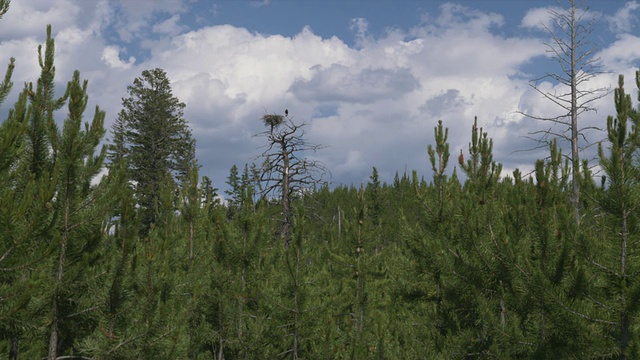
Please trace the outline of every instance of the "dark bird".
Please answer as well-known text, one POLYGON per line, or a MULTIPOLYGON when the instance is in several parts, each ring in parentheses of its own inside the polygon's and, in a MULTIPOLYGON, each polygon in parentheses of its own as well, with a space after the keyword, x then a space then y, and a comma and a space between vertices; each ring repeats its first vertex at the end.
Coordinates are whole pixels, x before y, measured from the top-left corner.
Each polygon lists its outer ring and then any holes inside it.
POLYGON ((288 116, 288 109, 285 109, 285 116, 288 116))
POLYGON ((464 158, 463 153, 461 148, 460 152, 460 156, 459 154, 458 161, 461 166, 462 165, 464 164, 464 158))

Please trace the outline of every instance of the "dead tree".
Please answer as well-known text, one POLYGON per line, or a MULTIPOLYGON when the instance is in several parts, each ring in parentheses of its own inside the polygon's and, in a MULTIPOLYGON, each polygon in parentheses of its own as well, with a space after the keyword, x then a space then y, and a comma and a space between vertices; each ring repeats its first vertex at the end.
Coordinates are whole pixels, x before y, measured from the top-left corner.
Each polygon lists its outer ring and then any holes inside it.
POLYGON ((280 235, 285 247, 289 247, 293 222, 292 215, 292 199, 303 194, 316 184, 320 183, 328 172, 324 165, 317 160, 304 157, 305 153, 314 152, 324 147, 320 145, 309 144, 305 138, 304 123, 296 124, 288 115, 288 109, 284 116, 275 114, 265 115, 261 118, 268 130, 257 135, 267 138, 268 142, 261 156, 265 159, 262 167, 261 180, 265 185, 263 189, 263 197, 270 197, 278 202, 281 207, 281 222, 280 235))
POLYGON ((565 5, 558 0, 559 9, 549 9, 551 24, 541 24, 549 35, 549 39, 545 44, 552 60, 558 63, 560 70, 554 73, 548 73, 543 76, 531 81, 530 85, 546 99, 557 105, 561 110, 558 116, 538 116, 531 114, 521 113, 527 117, 552 123, 550 128, 538 131, 531 134, 540 143, 540 147, 548 147, 553 138, 558 138, 570 143, 571 147, 570 158, 572 169, 572 203, 574 207, 574 223, 579 226, 580 216, 579 178, 580 174, 580 151, 590 144, 585 134, 591 130, 602 130, 596 127, 579 125, 579 119, 582 114, 596 110, 592 106, 593 102, 609 94, 609 88, 587 88, 587 83, 596 76, 602 73, 600 59, 592 57, 598 49, 590 40, 595 18, 587 7, 578 8, 575 0, 567 0, 565 5), (561 85, 565 90, 552 92, 543 90, 540 86, 543 81, 549 81, 561 85))

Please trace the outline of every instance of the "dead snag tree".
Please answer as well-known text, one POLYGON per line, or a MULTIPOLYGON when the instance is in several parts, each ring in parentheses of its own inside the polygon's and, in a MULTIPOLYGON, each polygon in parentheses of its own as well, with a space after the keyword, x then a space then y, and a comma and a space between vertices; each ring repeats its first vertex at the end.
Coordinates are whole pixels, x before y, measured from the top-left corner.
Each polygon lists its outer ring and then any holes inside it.
POLYGON ((261 180, 265 185, 263 189, 263 197, 271 197, 277 201, 281 208, 281 222, 280 235, 284 245, 288 247, 291 238, 292 218, 292 201, 295 196, 301 195, 312 186, 321 182, 324 176, 328 172, 322 163, 313 158, 305 157, 305 154, 314 153, 324 146, 307 143, 305 136, 304 128, 306 123, 296 123, 288 116, 288 110, 284 110, 286 115, 272 114, 263 115, 262 120, 267 128, 267 130, 257 135, 268 139, 261 156, 264 160, 262 167, 261 180))
POLYGON ((600 59, 594 56, 598 48, 591 42, 590 37, 596 19, 587 7, 579 7, 576 0, 558 0, 558 7, 549 9, 550 24, 542 23, 541 25, 548 34, 550 39, 545 43, 551 59, 559 64, 559 71, 547 74, 531 81, 531 86, 545 98, 560 107, 560 113, 556 116, 521 113, 527 117, 552 123, 551 128, 532 133, 542 148, 547 148, 555 137, 569 143, 571 147, 570 156, 572 167, 572 202, 574 209, 574 221, 578 226, 580 217, 579 213, 580 203, 579 197, 580 153, 589 143, 586 135, 588 131, 600 129, 579 123, 579 118, 583 113, 595 110, 591 104, 609 93, 609 88, 589 86, 589 81, 601 73, 600 59), (542 85, 543 81, 558 85, 549 90, 542 85))

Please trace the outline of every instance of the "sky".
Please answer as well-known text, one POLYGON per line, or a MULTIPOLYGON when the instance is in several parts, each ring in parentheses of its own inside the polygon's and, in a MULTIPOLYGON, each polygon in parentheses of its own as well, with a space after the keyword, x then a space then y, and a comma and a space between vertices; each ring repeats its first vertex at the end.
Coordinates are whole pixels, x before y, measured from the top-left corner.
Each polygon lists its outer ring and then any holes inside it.
MULTIPOLYGON (((562 73, 548 51, 550 10, 557 9, 558 2, 537 0, 468 0, 452 1, 422 0, 13 0, 8 13, 0 21, 0 68, 15 56, 14 90, 0 110, 4 115, 17 99, 17 93, 26 82, 35 82, 38 76, 37 47, 45 41, 46 25, 51 23, 56 44, 56 78, 59 95, 75 69, 89 82, 89 110, 97 105, 106 112, 106 128, 111 129, 129 85, 146 69, 164 68, 171 82, 174 96, 186 104, 185 116, 197 141, 197 156, 202 172, 224 191, 231 166, 262 162, 258 157, 267 140, 254 136, 265 130, 260 118, 266 114, 283 114, 286 108, 294 122, 304 123, 307 142, 325 146, 322 150, 306 155, 322 162, 331 173, 327 179, 333 185, 365 185, 375 165, 382 181, 392 183, 395 173, 415 170, 428 181, 432 175, 426 149, 434 140, 434 128, 440 119, 449 130, 451 153, 449 173, 455 168, 460 150, 467 154, 474 117, 494 142, 494 160, 503 164, 503 176, 518 168, 526 173, 549 151, 537 148, 536 131, 548 129, 562 133, 568 129, 522 116, 553 117, 565 113, 530 85, 548 73, 562 73)), ((600 67, 581 90, 615 89, 619 73, 626 76, 628 92, 635 94, 633 75, 640 64, 640 1, 586 0, 581 6, 586 19, 594 19, 587 49, 600 67)), ((596 110, 580 115, 581 127, 604 128, 607 115, 615 115, 612 94, 606 92, 589 104, 596 110)), ((543 91, 561 93, 567 89, 545 78, 535 84, 543 91)), ((595 144, 605 136, 601 130, 589 131, 585 144, 595 144)), ((595 145, 583 151, 583 158, 595 158, 595 145)), ((66 113, 59 111, 57 121, 63 121, 66 113)), ((94 115, 88 111, 86 121, 94 115)))

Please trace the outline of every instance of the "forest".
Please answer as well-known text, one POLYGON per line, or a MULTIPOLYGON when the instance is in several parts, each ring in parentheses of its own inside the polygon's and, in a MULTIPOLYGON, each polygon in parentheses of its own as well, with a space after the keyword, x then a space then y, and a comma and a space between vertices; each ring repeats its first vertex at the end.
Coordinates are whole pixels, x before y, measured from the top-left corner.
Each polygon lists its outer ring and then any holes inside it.
MULTIPOLYGON (((200 176, 195 142, 183 113, 185 105, 173 96, 167 74, 161 69, 146 70, 132 82, 112 129, 105 129, 105 113, 99 108, 87 109, 89 84, 76 71, 63 90, 55 89, 55 42, 48 26, 46 43, 37 50, 42 74, 34 82, 26 84, 0 128, 0 359, 329 359, 632 359, 640 357, 640 265, 639 252, 640 108, 627 92, 622 75, 613 93, 616 113, 602 119, 606 139, 598 144, 598 157, 590 163, 563 153, 557 140, 548 141, 548 157, 536 161, 530 175, 517 170, 506 176, 494 156, 491 136, 475 123, 469 129, 469 142, 463 154, 450 155, 447 124, 437 122, 432 139, 425 139, 424 156, 430 160, 432 178, 419 177, 417 170, 397 174, 392 183, 381 182, 375 165, 367 184, 330 186, 324 181, 327 168, 303 155, 323 148, 306 140, 303 124, 293 122, 286 113, 264 115, 263 163, 232 166, 222 195, 207 176, 200 176)), ((0 85, 0 103, 10 94, 13 58, 0 85)), ((0 1, 0 14, 8 12, 8 2, 0 1)), ((637 71, 634 86, 640 89, 640 75, 637 71)))

